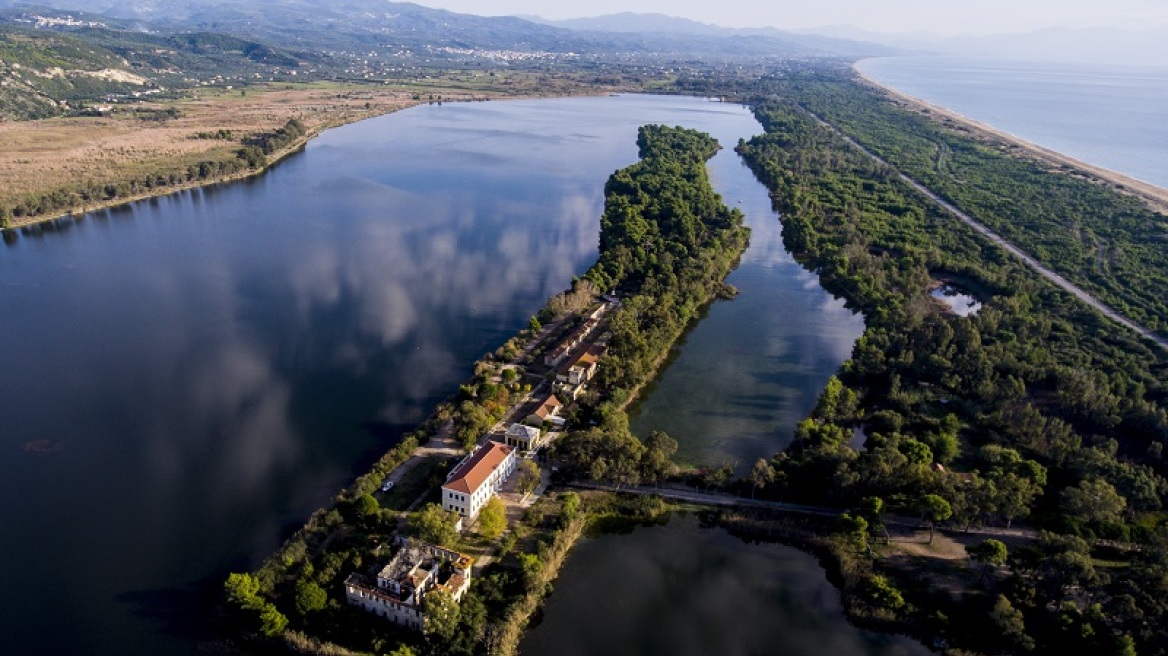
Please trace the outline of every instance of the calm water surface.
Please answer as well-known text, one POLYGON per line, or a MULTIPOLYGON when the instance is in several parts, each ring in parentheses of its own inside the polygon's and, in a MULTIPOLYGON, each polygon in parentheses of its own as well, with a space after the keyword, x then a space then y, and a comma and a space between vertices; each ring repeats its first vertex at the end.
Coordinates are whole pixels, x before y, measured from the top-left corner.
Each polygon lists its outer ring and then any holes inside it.
POLYGON ((1168 100, 1168 66, 1130 67, 1045 64, 943 57, 895 57, 865 60, 858 65, 865 74, 904 93, 954 111, 1031 142, 1097 166, 1168 188, 1168 121, 1164 121, 1168 100))
MULTIPOLYGON (((711 160, 711 178, 727 204, 743 210, 751 230, 750 244, 738 269, 727 278, 741 293, 732 301, 714 303, 706 316, 686 337, 676 358, 647 391, 645 400, 634 410, 630 426, 642 439, 654 430, 663 430, 679 441, 678 460, 691 464, 733 463, 744 470, 760 457, 768 457, 790 444, 795 426, 814 406, 827 380, 851 354, 852 346, 863 331, 863 318, 819 287, 818 278, 794 261, 782 244, 781 226, 766 189, 728 147, 711 160)), ((762 133, 762 127, 755 125, 752 131, 762 133)))
POLYGON ((953 313, 959 316, 967 317, 975 314, 982 308, 982 303, 975 297, 954 286, 945 284, 930 292, 931 297, 945 303, 953 313))
POLYGON ((584 540, 574 549, 545 607, 542 621, 526 635, 520 650, 526 656, 756 656, 766 654, 789 656, 921 656, 931 653, 920 644, 906 638, 860 631, 846 622, 837 592, 812 556, 786 546, 748 544, 720 529, 703 529, 694 517, 674 516, 667 525, 635 529, 632 533, 584 540))
MULTIPOLYGON (((288 534, 411 427, 469 374, 472 362, 526 324, 527 318, 594 261, 604 181, 613 170, 636 161, 635 128, 649 122, 680 124, 712 132, 728 147, 759 130, 744 108, 684 98, 622 97, 421 107, 328 132, 275 170, 253 181, 199 190, 8 234, 0 250, 0 527, 0 558, 6 573, 0 596, 0 629, 6 654, 197 654, 208 606, 226 572, 253 567, 288 534)), ((715 411, 731 426, 737 413, 753 407, 760 426, 785 406, 784 390, 801 390, 796 405, 808 403, 809 371, 832 368, 846 355, 845 338, 807 338, 838 320, 856 329, 856 319, 821 291, 785 322, 799 338, 782 346, 767 325, 744 325, 734 358, 768 363, 741 371, 742 380, 776 377, 760 388, 728 386, 715 411)), ((815 281, 766 244, 775 226, 768 208, 750 221, 757 231, 748 262, 776 273, 764 292, 714 306, 710 319, 786 297, 778 288, 818 291, 815 281)), ((743 453, 770 453, 783 439, 751 428, 710 431, 709 435, 742 435, 743 453)), ((743 169, 727 148, 712 169, 719 185, 743 169)), ((701 414, 703 398, 679 396, 666 407, 701 414)), ((730 440, 714 450, 738 458, 739 443, 730 440)), ((748 201, 727 186, 728 202, 748 201)), ((689 338, 695 352, 703 339, 697 330, 689 338)), ((756 312, 753 323, 774 320, 756 312)))

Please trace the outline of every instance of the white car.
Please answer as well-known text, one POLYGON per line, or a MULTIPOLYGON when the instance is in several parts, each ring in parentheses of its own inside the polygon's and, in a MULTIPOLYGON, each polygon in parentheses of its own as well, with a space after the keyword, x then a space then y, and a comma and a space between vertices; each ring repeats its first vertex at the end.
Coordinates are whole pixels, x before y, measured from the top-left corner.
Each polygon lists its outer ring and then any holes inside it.
POLYGON ((381 492, 387 492, 392 489, 395 483, 392 481, 385 481, 381 487, 381 492))

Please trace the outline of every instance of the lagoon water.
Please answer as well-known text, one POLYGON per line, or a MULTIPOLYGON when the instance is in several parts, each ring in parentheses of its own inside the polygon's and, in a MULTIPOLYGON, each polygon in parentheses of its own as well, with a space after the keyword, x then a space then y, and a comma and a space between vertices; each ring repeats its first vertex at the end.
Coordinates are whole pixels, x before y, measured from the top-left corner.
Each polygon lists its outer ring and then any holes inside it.
POLYGON ((1017 62, 946 57, 917 57, 870 58, 857 65, 866 76, 912 96, 951 110, 1031 142, 1086 162, 1168 189, 1168 121, 1164 121, 1168 100, 1168 66, 1126 67, 1017 62))
POLYGON ((743 210, 751 230, 750 243, 738 267, 726 280, 740 291, 734 301, 717 301, 682 341, 675 356, 631 413, 630 426, 642 440, 655 430, 663 430, 679 441, 678 462, 692 465, 733 464, 740 471, 748 469, 759 457, 770 457, 787 446, 793 438, 795 425, 809 414, 828 379, 850 355, 853 345, 864 330, 863 318, 820 288, 817 277, 797 263, 782 245, 782 227, 766 189, 733 151, 725 148, 711 162, 711 179, 728 204, 743 210))
POLYGON ((519 650, 526 656, 746 656, 768 654, 792 656, 924 656, 932 652, 912 639, 860 630, 846 622, 839 595, 813 556, 778 544, 751 544, 720 529, 702 528, 695 516, 673 515, 665 526, 638 527, 628 534, 609 534, 583 540, 570 556, 543 611, 542 620, 524 637, 519 650))
POLYGON ((424 106, 330 131, 269 173, 249 181, 203 189, 7 233, 0 249, 0 519, 5 585, 0 587, 0 627, 5 653, 196 654, 208 632, 207 615, 226 573, 252 568, 288 534, 456 388, 476 359, 525 325, 528 317, 595 260, 604 181, 613 170, 636 161, 635 128, 654 121, 709 130, 727 146, 711 165, 713 178, 731 204, 742 201, 756 235, 735 281, 745 291, 739 299, 712 307, 716 331, 694 330, 677 365, 682 371, 691 357, 723 394, 672 393, 668 372, 641 416, 694 417, 696 430, 669 427, 693 458, 751 459, 782 447, 785 418, 814 402, 815 391, 847 355, 861 324, 776 246, 778 226, 761 190, 728 147, 760 130, 745 108, 690 98, 626 97, 424 106))

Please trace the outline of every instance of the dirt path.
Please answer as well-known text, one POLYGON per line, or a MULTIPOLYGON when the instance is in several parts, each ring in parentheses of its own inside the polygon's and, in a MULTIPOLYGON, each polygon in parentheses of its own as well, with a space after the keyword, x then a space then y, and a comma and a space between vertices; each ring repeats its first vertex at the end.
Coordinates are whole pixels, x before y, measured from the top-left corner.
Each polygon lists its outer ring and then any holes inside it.
POLYGON ((1117 191, 1140 198, 1158 212, 1168 212, 1168 189, 1107 169, 1087 163, 1037 145, 948 109, 937 106, 894 89, 867 76, 854 65, 852 70, 867 84, 882 91, 916 111, 932 115, 938 115, 986 138, 1002 142, 1020 151, 1026 156, 1054 166, 1064 166, 1074 169, 1110 186, 1117 191))
POLYGON ((1063 290, 1071 294, 1113 321, 1134 331, 1147 340, 1153 342, 1163 350, 1168 351, 1168 340, 1125 316, 1039 262, 1031 256, 1006 240, 920 183, 904 174, 845 134, 837 128, 813 113, 807 112, 823 126, 833 131, 852 146, 872 159, 895 171, 902 180, 988 239, 1016 257, 1033 270, 1063 290))

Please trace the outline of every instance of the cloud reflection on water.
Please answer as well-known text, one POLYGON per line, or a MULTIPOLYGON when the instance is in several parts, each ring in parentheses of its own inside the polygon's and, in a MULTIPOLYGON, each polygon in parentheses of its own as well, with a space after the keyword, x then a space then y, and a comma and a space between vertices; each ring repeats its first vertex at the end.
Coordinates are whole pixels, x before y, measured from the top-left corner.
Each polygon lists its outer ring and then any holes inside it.
MULTIPOLYGON (((331 131, 268 174, 246 182, 191 191, 22 233, 0 253, 0 331, 13 347, 0 351, 0 386, 19 392, 0 397, 10 451, 0 457, 0 498, 22 500, 0 507, 0 524, 38 529, 0 546, 0 560, 24 564, 0 594, 0 607, 22 610, 0 619, 0 628, 16 651, 135 653, 144 646, 181 654, 187 642, 157 644, 157 628, 113 601, 125 590, 177 588, 228 566, 247 566, 276 546, 285 528, 302 520, 466 377, 474 359, 493 349, 595 258, 603 182, 612 170, 635 160, 635 127, 644 122, 680 122, 679 107, 732 131, 752 129, 744 109, 684 99, 629 98, 424 108, 331 131), (32 463, 11 457, 20 444, 45 437, 65 444, 61 456, 32 463), (61 570, 84 573, 69 601, 41 583, 61 570), (49 643, 39 617, 76 627, 49 643)), ((794 375, 838 356, 815 340, 841 338, 813 327, 809 343, 777 335, 765 325, 756 340, 740 346, 754 367, 790 367, 794 375)), ((723 375, 748 382, 738 390, 746 416, 762 416, 765 398, 787 393, 791 381, 749 381, 750 374, 726 370, 723 375)), ((763 259, 777 269, 794 265, 769 238, 763 259)))

